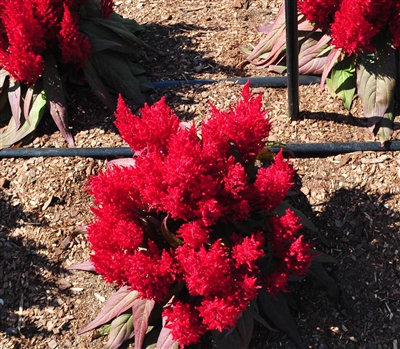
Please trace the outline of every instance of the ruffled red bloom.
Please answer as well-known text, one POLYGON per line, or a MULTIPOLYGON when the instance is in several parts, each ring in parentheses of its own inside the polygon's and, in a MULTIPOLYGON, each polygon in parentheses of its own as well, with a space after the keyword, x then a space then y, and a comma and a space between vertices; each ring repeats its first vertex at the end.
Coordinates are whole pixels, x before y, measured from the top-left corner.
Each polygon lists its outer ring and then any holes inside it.
POLYGON ((320 27, 328 29, 333 20, 334 14, 339 8, 341 1, 342 0, 299 0, 298 5, 299 11, 305 15, 308 21, 312 22, 317 23, 320 27))
POLYGON ((258 171, 254 186, 257 191, 258 201, 258 207, 269 212, 273 211, 282 201, 287 194, 289 190, 294 184, 293 180, 294 170, 284 159, 282 149, 275 157, 272 165, 267 168, 262 168, 258 171))
POLYGON ((118 101, 115 124, 119 130, 123 138, 134 151, 158 151, 162 153, 166 151, 169 138, 179 130, 179 119, 174 113, 166 104, 164 98, 157 102, 151 107, 146 104, 140 111, 141 117, 134 115, 129 109, 127 105, 120 94, 118 101))
POLYGON ((279 268, 273 272, 264 276, 263 280, 264 282, 264 286, 267 291, 273 295, 276 295, 276 293, 281 292, 287 292, 287 285, 289 281, 289 276, 286 270, 282 267, 280 268, 279 268))
POLYGON ((194 250, 187 245, 180 246, 176 250, 176 257, 182 269, 183 274, 183 278, 186 283, 190 294, 194 296, 199 296, 211 297, 217 295, 224 295, 228 293, 234 282, 231 271, 230 259, 229 258, 227 248, 221 245, 221 241, 217 240, 208 250, 203 246, 198 251, 194 250))
POLYGON ((65 62, 73 64, 77 69, 82 68, 85 64, 86 59, 91 55, 91 49, 89 41, 87 37, 84 37, 82 33, 80 33, 78 23, 78 17, 71 13, 70 9, 64 4, 64 13, 63 18, 61 22, 61 29, 58 38, 60 46, 62 52, 62 56, 65 62))
POLYGON ((171 286, 176 279, 174 261, 173 257, 166 251, 159 250, 153 242, 149 240, 147 250, 141 250, 132 255, 129 255, 124 259, 126 263, 124 267, 131 271, 127 273, 127 282, 133 289, 138 291, 144 299, 152 299, 160 302, 165 300, 171 286))
POLYGON ((398 1, 395 5, 394 10, 391 15, 390 26, 390 31, 393 39, 393 43, 394 47, 398 48, 400 45, 400 4, 398 1))
POLYGON ((255 167, 254 162, 259 151, 263 149, 263 141, 269 130, 270 124, 261 109, 261 98, 251 98, 247 84, 243 92, 243 100, 228 113, 220 113, 214 107, 212 118, 204 123, 201 134, 195 127, 181 128, 177 117, 165 104, 164 99, 150 107, 141 109, 142 117, 134 116, 120 97, 118 105, 116 124, 131 147, 136 150, 135 165, 130 167, 112 167, 89 182, 90 192, 94 197, 96 220, 90 225, 89 236, 95 254, 91 257, 96 270, 103 274, 107 281, 129 285, 143 296, 164 303, 178 290, 182 290, 168 304, 163 314, 175 340, 181 345, 195 343, 206 330, 224 330, 232 328, 262 286, 271 292, 285 291, 289 272, 299 275, 305 272, 309 265, 309 246, 296 237, 299 228, 298 219, 290 210, 281 218, 270 216, 293 184, 293 170, 280 152, 268 169, 255 167), (259 266, 271 246, 276 269, 272 274, 263 275, 264 269, 259 266), (168 216, 168 228, 162 225, 168 216), (246 172, 253 165, 251 175, 246 172), (270 224, 264 227, 263 223, 268 220, 270 224), (258 171, 253 184, 254 174, 258 171))
POLYGON ((300 276, 301 275, 305 275, 312 262, 312 257, 310 254, 310 244, 304 243, 302 240, 304 236, 300 236, 300 237, 294 241, 290 247, 284 260, 287 268, 291 274, 300 276))
POLYGON ((184 348, 184 346, 199 342, 202 335, 206 332, 206 328, 202 321, 199 311, 191 304, 176 301, 164 308, 162 317, 166 319, 166 327, 171 329, 172 336, 174 340, 178 340, 181 347, 184 348))
POLYGON ((5 34, 2 47, 0 50, 0 63, 9 74, 16 80, 30 83, 35 82, 42 73, 44 67, 44 63, 41 54, 46 49, 45 32, 40 21, 35 16, 35 8, 31 1, 15 1, 1 4, 4 6, 1 15, 1 19, 5 30, 5 34))
POLYGON ((299 231, 301 229, 302 225, 298 223, 299 219, 292 210, 288 209, 282 217, 271 217, 269 221, 271 228, 270 234, 269 236, 271 245, 272 245, 275 257, 280 259, 284 259, 293 242, 296 240, 296 235, 299 231))
POLYGON ((205 227, 201 221, 192 221, 187 223, 183 223, 177 231, 177 235, 182 238, 185 243, 193 249, 197 249, 207 242, 208 242, 209 236, 211 229, 205 227))
POLYGON ((250 272, 254 271, 258 269, 257 263, 258 259, 265 255, 264 248, 265 243, 265 239, 261 231, 254 234, 253 233, 250 237, 246 237, 235 243, 235 244, 232 248, 232 257, 235 262, 235 267, 239 268, 243 266, 250 272))
POLYGON ((102 14, 105 19, 109 18, 113 12, 114 2, 113 0, 102 0, 100 1, 102 14))
POLYGON ((257 97, 253 97, 250 93, 248 82, 243 88, 242 97, 235 108, 231 108, 230 112, 219 111, 215 106, 211 106, 211 115, 202 125, 202 140, 203 148, 208 154, 216 159, 226 158, 227 154, 232 155, 232 146, 238 150, 242 162, 245 163, 254 161, 258 153, 262 148, 264 144, 264 140, 268 137, 271 126, 270 121, 266 116, 266 112, 262 110, 262 96, 260 93, 257 97))

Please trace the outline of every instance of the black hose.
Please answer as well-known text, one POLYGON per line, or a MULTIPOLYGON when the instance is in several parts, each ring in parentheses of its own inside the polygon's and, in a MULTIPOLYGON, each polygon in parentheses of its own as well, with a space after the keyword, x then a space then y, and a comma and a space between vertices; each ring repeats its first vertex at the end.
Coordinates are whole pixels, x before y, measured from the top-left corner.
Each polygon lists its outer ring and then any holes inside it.
MULTIPOLYGON (((177 80, 167 81, 153 82, 153 86, 155 89, 171 87, 182 85, 207 85, 216 83, 221 82, 232 82, 243 85, 249 81, 251 87, 288 87, 288 77, 246 77, 244 78, 227 78, 219 80, 208 79, 202 80, 177 80)), ((320 84, 320 77, 316 76, 302 75, 299 78, 299 82, 301 85, 320 84)))
MULTIPOLYGON (((340 154, 357 152, 362 151, 374 151, 378 152, 385 151, 400 151, 400 141, 394 141, 392 142, 386 142, 384 146, 377 142, 343 143, 289 143, 286 145, 288 149, 284 149, 285 156, 300 158, 304 158, 325 157, 340 154)), ((80 157, 103 158, 133 157, 133 153, 131 149, 126 147, 118 148, 7 148, 0 150, 0 158, 15 158, 46 157, 80 157)), ((274 154, 279 151, 280 147, 271 147, 269 148, 274 154)))

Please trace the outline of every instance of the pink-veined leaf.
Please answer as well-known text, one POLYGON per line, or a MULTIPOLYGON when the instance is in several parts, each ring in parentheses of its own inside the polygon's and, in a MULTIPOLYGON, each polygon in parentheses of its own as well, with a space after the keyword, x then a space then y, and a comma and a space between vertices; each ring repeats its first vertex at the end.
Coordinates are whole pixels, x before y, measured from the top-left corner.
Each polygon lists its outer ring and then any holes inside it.
POLYGON ((377 125, 378 127, 378 134, 379 140, 382 145, 383 146, 385 142, 390 140, 392 136, 393 132, 393 121, 394 119, 393 106, 391 106, 377 125))
POLYGON ((143 343, 148 329, 148 321, 155 304, 154 300, 140 299, 136 299, 132 306, 132 313, 134 321, 135 348, 142 348, 143 343))
POLYGON ((304 74, 321 75, 325 66, 329 48, 328 42, 332 39, 328 36, 324 35, 318 40, 311 36, 300 45, 299 58, 299 74, 304 74))
POLYGON ((367 126, 372 134, 375 130, 375 126, 383 117, 388 111, 392 103, 396 81, 396 63, 395 50, 390 45, 386 45, 371 53, 360 53, 357 66, 357 88, 364 110, 364 114, 368 119, 367 126))
POLYGON ((73 137, 68 127, 66 103, 64 94, 62 81, 58 73, 56 60, 51 53, 47 52, 44 57, 45 65, 43 76, 44 88, 46 93, 46 97, 51 115, 62 135, 70 147, 74 147, 74 142, 73 137))
POLYGON ((46 109, 46 99, 44 91, 42 91, 36 96, 30 112, 29 118, 31 122, 29 125, 26 121, 17 129, 13 118, 11 118, 8 126, 5 131, 0 133, 0 148, 9 147, 19 141, 23 139, 34 131, 39 123, 46 109))
POLYGON ((324 88, 324 85, 327 77, 330 72, 335 64, 337 63, 339 58, 342 53, 341 49, 339 48, 340 49, 333 47, 332 48, 328 55, 326 59, 326 63, 323 71, 321 79, 320 86, 321 92, 324 88))
POLYGON ((16 81, 12 78, 10 78, 10 82, 8 90, 8 97, 11 109, 13 120, 14 118, 15 131, 18 130, 21 124, 21 89, 20 82, 16 81))
POLYGON ((179 345, 177 341, 173 340, 172 336, 171 331, 169 328, 165 327, 165 320, 163 317, 163 326, 159 335, 156 345, 156 349, 179 349, 179 345))
POLYGON ((126 340, 130 339, 134 336, 133 323, 133 316, 130 314, 122 314, 112 321, 111 323, 108 341, 105 346, 105 349, 118 349, 126 340))
POLYGON ((117 292, 113 293, 107 301, 100 313, 96 317, 95 319, 77 333, 80 334, 84 333, 111 321, 113 319, 132 307, 134 301, 138 298, 139 294, 137 291, 132 291, 129 287, 125 286, 120 288, 117 292))
POLYGON ((106 167, 118 166, 123 167, 135 167, 136 161, 134 158, 120 158, 118 159, 114 159, 107 162, 106 167))
POLYGON ((96 272, 95 268, 92 262, 91 261, 88 261, 77 264, 71 265, 65 268, 68 270, 78 270, 92 272, 96 272))
POLYGON ((269 31, 266 37, 259 42, 254 48, 251 54, 247 57, 247 61, 253 61, 259 57, 263 53, 271 51, 276 41, 281 35, 285 28, 285 19, 284 4, 282 4, 276 17, 274 22, 269 31))
POLYGON ((30 124, 29 118, 29 114, 31 106, 33 101, 34 91, 35 86, 34 84, 30 84, 25 94, 24 101, 23 114, 25 119, 28 124, 30 124))

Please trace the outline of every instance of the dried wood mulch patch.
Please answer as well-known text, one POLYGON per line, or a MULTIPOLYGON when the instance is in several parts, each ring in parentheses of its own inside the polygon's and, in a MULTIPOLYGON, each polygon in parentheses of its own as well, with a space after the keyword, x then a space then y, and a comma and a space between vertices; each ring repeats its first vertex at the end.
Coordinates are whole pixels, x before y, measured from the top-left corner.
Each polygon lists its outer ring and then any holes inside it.
MULTIPOLYGON (((334 273, 342 292, 341 304, 334 304, 321 289, 311 288, 307 281, 293 295, 299 307, 294 314, 307 348, 397 348, 400 337, 400 265, 399 261, 400 223, 400 153, 359 152, 316 159, 290 159, 297 170, 298 182, 294 199, 319 228, 319 234, 306 234, 316 247, 337 258, 339 264, 334 273)), ((92 218, 89 208, 91 201, 84 189, 86 180, 104 168, 105 160, 86 158, 52 158, 39 157, 27 159, 0 159, 0 348, 102 348, 103 340, 90 341, 90 333, 78 337, 76 333, 97 314, 114 287, 104 284, 100 276, 82 272, 68 272, 67 266, 88 260, 90 249, 83 234, 71 235, 75 227, 87 224, 92 218)), ((143 63, 154 81, 259 76, 270 75, 265 71, 252 69, 247 65, 242 71, 235 67, 245 58, 238 47, 254 45, 263 37, 254 28, 273 19, 282 0, 204 0, 190 1, 122 0, 115 3, 120 14, 134 18, 148 29, 141 36, 154 46, 172 54, 161 57, 148 52, 143 52, 143 63)), ((302 121, 291 121, 287 115, 286 89, 256 88, 252 92, 264 92, 265 106, 274 124, 270 139, 282 142, 347 142, 368 141, 369 137, 363 126, 362 109, 356 100, 350 114, 326 92, 320 93, 318 85, 300 87, 302 121)), ((70 118, 78 147, 124 146, 113 124, 112 112, 102 107, 92 94, 85 90, 71 90, 70 118)), ((237 102, 242 87, 231 83, 218 83, 211 85, 181 86, 159 89, 149 97, 153 102, 165 94, 168 103, 182 119, 199 121, 206 116, 211 102, 221 109, 237 102)), ((295 348, 293 342, 283 333, 271 333, 258 325, 250 349, 279 348, 295 348)), ((65 143, 52 122, 47 118, 30 147, 64 147, 65 143)), ((399 139, 399 133, 395 130, 394 139, 399 139)), ((207 349, 207 343, 196 347, 207 349)))

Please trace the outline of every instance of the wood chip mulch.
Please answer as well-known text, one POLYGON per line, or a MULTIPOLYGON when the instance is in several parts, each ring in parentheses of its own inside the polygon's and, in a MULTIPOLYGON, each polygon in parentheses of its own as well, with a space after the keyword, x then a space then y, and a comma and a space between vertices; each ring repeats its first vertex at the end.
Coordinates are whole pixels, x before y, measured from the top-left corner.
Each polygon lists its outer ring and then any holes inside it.
MULTIPOLYGON (((336 305, 321 289, 304 282, 293 296, 299 307, 294 315, 307 348, 368 348, 397 349, 400 338, 400 265, 399 261, 400 225, 400 154, 395 152, 358 152, 320 158, 290 160, 297 170, 297 182, 294 198, 319 229, 318 234, 307 234, 307 238, 319 249, 338 259, 339 264, 334 274, 341 288, 341 303, 336 305)), ((90 249, 83 233, 74 232, 75 228, 89 223, 92 218, 90 211, 91 200, 85 190, 86 179, 105 168, 105 159, 81 158, 38 157, 26 159, 16 158, 0 159, 0 348, 47 348, 102 348, 105 342, 101 339, 92 341, 89 333, 77 337, 77 331, 94 318, 113 289, 97 275, 78 271, 67 271, 67 266, 89 260, 90 249)), ((161 56, 142 51, 143 64, 151 74, 153 81, 203 79, 219 80, 228 77, 270 76, 266 70, 254 70, 248 65, 241 69, 236 68, 245 56, 239 48, 255 46, 262 37, 255 28, 273 19, 282 1, 256 0, 168 0, 116 0, 116 9, 121 15, 135 19, 147 29, 140 37, 169 55, 161 56)), ((360 101, 356 100, 350 112, 317 85, 300 86, 301 121, 291 121, 287 114, 287 91, 281 88, 254 88, 252 92, 262 92, 266 108, 273 123, 270 139, 284 143, 335 142, 358 142, 371 140, 365 129, 360 101)), ((71 89, 69 113, 77 147, 96 147, 125 146, 113 124, 112 112, 102 107, 93 95, 85 89, 71 89)), ((226 81, 210 85, 184 85, 159 89, 149 97, 152 102, 165 95, 168 103, 182 119, 198 122, 206 116, 211 102, 219 108, 228 108, 238 100, 242 87, 226 81)), ((257 326, 250 349, 279 348, 297 348, 287 335, 257 326)), ((28 147, 66 147, 65 143, 50 118, 46 118, 33 141, 28 147)), ((204 343, 194 347, 209 349, 204 343)), ((396 130, 392 139, 400 139, 396 130)))

